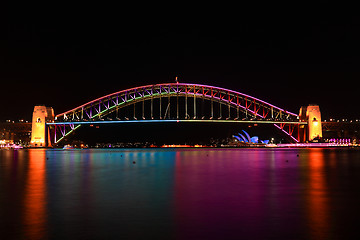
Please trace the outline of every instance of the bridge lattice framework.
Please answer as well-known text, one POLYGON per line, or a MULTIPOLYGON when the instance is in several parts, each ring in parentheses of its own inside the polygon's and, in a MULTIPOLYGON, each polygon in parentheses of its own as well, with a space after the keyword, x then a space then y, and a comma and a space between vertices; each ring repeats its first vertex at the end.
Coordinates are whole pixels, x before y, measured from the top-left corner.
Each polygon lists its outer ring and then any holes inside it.
POLYGON ((166 83, 160 84, 141 86, 116 92, 96 99, 63 113, 56 115, 54 122, 46 123, 50 127, 54 127, 51 136, 54 143, 58 143, 82 125, 89 124, 105 124, 109 123, 144 122, 227 122, 272 124, 286 134, 292 141, 298 142, 300 138, 299 133, 299 127, 308 123, 299 121, 298 115, 246 94, 223 88, 212 86, 199 84, 179 83, 166 83), (130 106, 133 105, 133 117, 127 116, 122 119, 119 118, 118 112, 122 109, 130 106), (199 101, 203 103, 205 100, 210 105, 206 114, 199 114, 199 101), (227 116, 223 118, 224 108, 227 109, 227 116), (140 104, 140 114, 135 106, 140 104), (145 107, 145 102, 151 102, 145 107), (170 101, 176 97, 176 101, 170 101), (174 111, 169 111, 171 107, 174 111), (110 119, 108 116, 114 116, 110 119), (164 101, 166 105, 164 109, 164 101))

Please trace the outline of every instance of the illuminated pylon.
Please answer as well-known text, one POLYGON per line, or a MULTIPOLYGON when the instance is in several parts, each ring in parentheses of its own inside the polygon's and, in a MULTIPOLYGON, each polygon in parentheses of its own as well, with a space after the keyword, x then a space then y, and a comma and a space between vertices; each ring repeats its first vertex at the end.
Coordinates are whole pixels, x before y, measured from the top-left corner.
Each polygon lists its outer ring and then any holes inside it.
POLYGON ((31 139, 30 143, 32 147, 50 147, 51 145, 50 137, 50 133, 47 128, 46 123, 49 122, 53 122, 54 120, 54 112, 53 108, 44 106, 35 106, 34 109, 32 121, 32 128, 31 139))
POLYGON ((304 122, 308 122, 307 127, 308 128, 303 128, 301 132, 302 132, 302 142, 308 141, 312 141, 317 140, 322 138, 322 132, 321 113, 318 105, 310 105, 308 106, 304 106, 300 108, 300 112, 299 115, 300 121, 304 122))

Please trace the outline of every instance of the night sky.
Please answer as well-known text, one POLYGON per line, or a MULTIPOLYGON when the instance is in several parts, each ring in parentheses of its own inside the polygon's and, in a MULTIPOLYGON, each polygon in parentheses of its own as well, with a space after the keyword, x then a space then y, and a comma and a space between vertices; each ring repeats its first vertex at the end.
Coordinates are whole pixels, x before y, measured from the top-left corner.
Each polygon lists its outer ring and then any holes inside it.
POLYGON ((53 107, 57 114, 104 95, 127 88, 148 84, 174 82, 175 76, 179 77, 180 82, 195 83, 219 86, 251 95, 293 112, 298 112, 301 105, 319 104, 324 118, 360 118, 359 95, 360 30, 357 18, 349 12, 328 11, 323 8, 323 3, 318 6, 303 6, 304 11, 296 6, 286 6, 286 10, 272 5, 276 12, 269 9, 260 10, 255 6, 227 6, 195 9, 191 6, 171 6, 79 5, 57 5, 9 6, 1 25, 0 52, 0 77, 1 83, 0 100, 2 108, 0 120, 25 118, 30 121, 33 105, 42 104, 53 107))

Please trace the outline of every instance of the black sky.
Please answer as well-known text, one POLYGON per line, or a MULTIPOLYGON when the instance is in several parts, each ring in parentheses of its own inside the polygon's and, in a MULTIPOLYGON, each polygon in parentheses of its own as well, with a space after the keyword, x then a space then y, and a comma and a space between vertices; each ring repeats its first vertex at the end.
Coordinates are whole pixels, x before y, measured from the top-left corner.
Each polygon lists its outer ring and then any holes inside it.
POLYGON ((196 9, 190 6, 156 6, 90 5, 57 5, 9 7, 1 27, 0 52, 0 77, 1 85, 0 100, 2 107, 0 120, 24 118, 30 120, 33 106, 39 104, 51 106, 59 113, 101 96, 130 87, 174 81, 175 76, 179 76, 180 82, 199 83, 224 87, 251 95, 296 113, 302 104, 316 103, 320 105, 324 118, 360 118, 359 93, 360 29, 356 15, 336 8, 332 11, 324 10, 325 3, 314 6, 285 6, 286 10, 275 5, 273 9, 258 10, 257 6, 212 6, 211 10, 200 7, 196 9))

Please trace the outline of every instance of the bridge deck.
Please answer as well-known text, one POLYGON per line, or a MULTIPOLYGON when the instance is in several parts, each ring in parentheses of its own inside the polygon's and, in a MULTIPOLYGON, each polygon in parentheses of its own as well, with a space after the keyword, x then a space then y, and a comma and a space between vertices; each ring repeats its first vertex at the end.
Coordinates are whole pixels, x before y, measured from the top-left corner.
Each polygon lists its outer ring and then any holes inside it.
POLYGON ((106 121, 108 120, 100 121, 81 121, 57 122, 45 123, 48 125, 68 125, 73 124, 77 125, 82 124, 80 125, 87 124, 113 124, 134 123, 146 123, 169 122, 167 123, 175 122, 204 123, 235 123, 256 124, 296 124, 305 125, 308 123, 306 122, 282 121, 278 121, 256 120, 221 120, 215 119, 211 120, 195 119, 182 120, 170 119, 165 119, 163 120, 116 120, 106 121))

